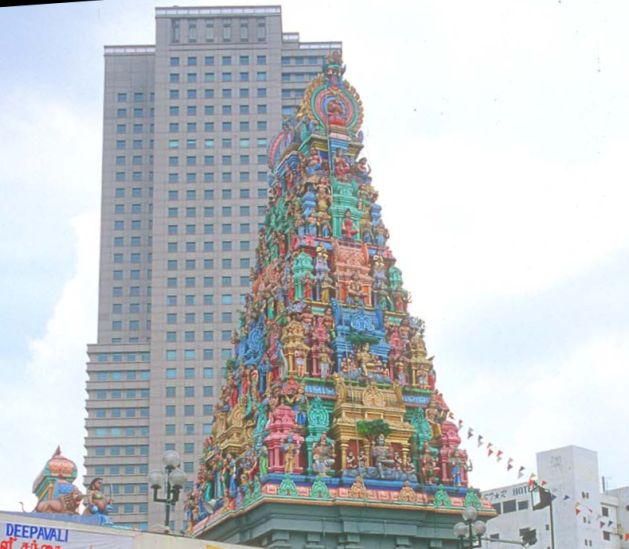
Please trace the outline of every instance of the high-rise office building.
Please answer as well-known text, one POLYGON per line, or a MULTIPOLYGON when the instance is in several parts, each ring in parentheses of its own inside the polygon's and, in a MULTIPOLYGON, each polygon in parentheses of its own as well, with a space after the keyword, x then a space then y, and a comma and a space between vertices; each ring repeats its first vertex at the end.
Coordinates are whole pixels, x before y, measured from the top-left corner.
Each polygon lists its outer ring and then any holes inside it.
MULTIPOLYGON (((100 273, 97 343, 89 345, 86 456, 87 481, 96 476, 104 477, 114 500, 114 521, 141 528, 163 520, 163 505, 153 504, 146 477, 150 469, 160 468, 163 451, 175 448, 182 457, 182 467, 192 481, 204 437, 209 433, 214 402, 221 383, 223 364, 232 351, 231 337, 238 320, 238 310, 247 290, 259 226, 264 216, 268 190, 267 142, 280 128, 282 117, 293 114, 310 79, 318 74, 327 53, 342 48, 339 42, 302 43, 298 34, 283 32, 280 6, 255 7, 161 8, 156 9, 156 45, 105 47, 105 74, 100 273)), ((181 504, 173 527, 182 528, 181 504)))

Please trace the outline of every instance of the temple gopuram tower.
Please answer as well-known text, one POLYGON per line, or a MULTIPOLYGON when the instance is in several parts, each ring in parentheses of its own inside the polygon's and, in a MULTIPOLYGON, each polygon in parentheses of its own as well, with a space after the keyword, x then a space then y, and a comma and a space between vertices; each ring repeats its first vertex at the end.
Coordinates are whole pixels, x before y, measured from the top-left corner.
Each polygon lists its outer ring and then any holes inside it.
POLYGON ((321 74, 310 83, 295 120, 288 121, 269 147, 269 164, 272 169, 269 204, 252 274, 252 287, 233 338, 234 351, 215 415, 212 435, 206 441, 194 489, 185 504, 194 537, 276 548, 457 548, 452 529, 465 506, 474 505, 483 517, 493 516, 493 509, 468 487, 468 458, 442 395, 437 389, 433 360, 426 351, 423 322, 407 313, 410 299, 392 251, 366 159, 361 157, 363 109, 357 92, 343 77, 344 67, 339 53, 329 56, 321 74))

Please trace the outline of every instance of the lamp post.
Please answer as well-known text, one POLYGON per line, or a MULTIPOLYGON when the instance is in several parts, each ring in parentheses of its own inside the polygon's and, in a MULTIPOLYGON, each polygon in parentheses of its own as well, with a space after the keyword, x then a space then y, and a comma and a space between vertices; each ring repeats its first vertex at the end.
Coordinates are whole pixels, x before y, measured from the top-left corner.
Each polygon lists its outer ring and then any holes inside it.
POLYGON ((481 520, 477 520, 478 516, 477 510, 472 506, 467 506, 462 514, 463 521, 454 525, 454 533, 458 540, 460 549, 471 549, 478 548, 482 546, 481 540, 486 531, 486 524, 481 520))
POLYGON ((165 474, 159 470, 154 470, 149 474, 148 479, 150 485, 153 490, 153 502, 165 503, 165 524, 166 532, 169 532, 170 512, 170 507, 178 501, 180 492, 184 485, 187 479, 185 474, 179 467, 181 460, 179 454, 173 450, 168 450, 163 454, 162 461, 164 465, 165 474), (158 498, 158 492, 163 486, 165 489, 165 498, 158 498))

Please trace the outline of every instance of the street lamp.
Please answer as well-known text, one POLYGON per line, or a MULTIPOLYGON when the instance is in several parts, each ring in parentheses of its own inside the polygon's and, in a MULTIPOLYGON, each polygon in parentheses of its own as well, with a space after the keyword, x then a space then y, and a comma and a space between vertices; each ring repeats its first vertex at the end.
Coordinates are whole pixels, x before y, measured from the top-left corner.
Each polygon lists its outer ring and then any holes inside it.
POLYGON ((164 465, 165 474, 159 470, 154 470, 149 474, 148 479, 149 484, 153 490, 153 502, 165 503, 165 523, 166 531, 169 531, 170 513, 170 507, 178 501, 180 492, 187 480, 185 473, 179 467, 181 460, 179 454, 174 450, 168 450, 163 454, 162 461, 164 465), (165 485, 165 498, 158 498, 158 491, 165 485))
POLYGON ((486 524, 481 520, 477 520, 478 516, 477 510, 472 506, 468 506, 462 513, 463 521, 454 525, 454 533, 459 541, 459 549, 471 549, 478 548, 482 546, 481 540, 486 531, 486 524))

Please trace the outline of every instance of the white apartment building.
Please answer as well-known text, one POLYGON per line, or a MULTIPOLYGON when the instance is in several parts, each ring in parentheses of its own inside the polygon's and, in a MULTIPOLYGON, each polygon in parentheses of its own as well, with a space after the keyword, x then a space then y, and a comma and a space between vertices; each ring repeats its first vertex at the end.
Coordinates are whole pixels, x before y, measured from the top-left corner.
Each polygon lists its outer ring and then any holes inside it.
MULTIPOLYGON (((602 492, 596 452, 575 446, 570 446, 537 453, 537 482, 546 481, 545 487, 553 494, 552 508, 555 549, 629 549, 629 540, 625 540, 625 528, 629 533, 629 487, 602 492)), ((487 538, 495 540, 483 542, 494 549, 511 549, 514 544, 502 543, 498 540, 519 540, 526 527, 535 530, 538 542, 533 547, 541 549, 551 549, 551 526, 550 507, 533 511, 528 481, 512 485, 483 491, 483 497, 491 501, 499 515, 488 522, 487 538)))

